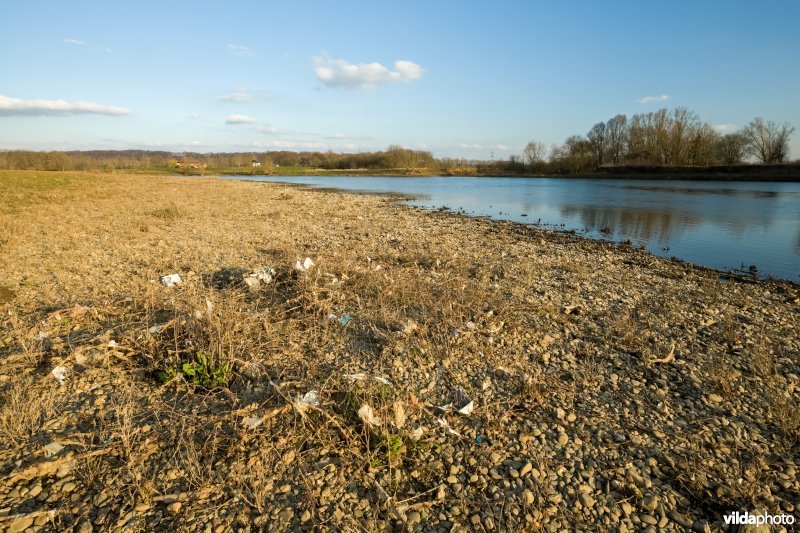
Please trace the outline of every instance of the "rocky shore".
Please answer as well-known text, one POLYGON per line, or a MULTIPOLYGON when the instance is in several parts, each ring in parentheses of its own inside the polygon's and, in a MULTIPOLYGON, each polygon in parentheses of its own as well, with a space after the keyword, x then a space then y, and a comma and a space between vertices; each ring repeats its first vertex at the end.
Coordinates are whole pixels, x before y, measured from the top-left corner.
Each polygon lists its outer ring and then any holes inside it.
POLYGON ((0 173, 0 528, 9 531, 283 531, 288 530, 535 531, 736 531, 723 517, 734 511, 800 517, 800 377, 800 290, 790 283, 722 279, 718 272, 659 258, 632 248, 514 224, 411 209, 385 198, 308 190, 274 184, 113 174, 0 173))

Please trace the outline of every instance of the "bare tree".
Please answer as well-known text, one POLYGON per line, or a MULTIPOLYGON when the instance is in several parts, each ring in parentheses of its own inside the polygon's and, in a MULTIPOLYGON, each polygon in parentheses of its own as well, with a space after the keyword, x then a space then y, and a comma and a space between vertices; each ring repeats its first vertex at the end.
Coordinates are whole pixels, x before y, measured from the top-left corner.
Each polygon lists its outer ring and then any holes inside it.
POLYGON ((789 140, 794 129, 788 122, 782 124, 772 121, 766 121, 759 117, 750 122, 742 131, 747 143, 746 147, 747 153, 757 158, 763 163, 780 163, 785 161, 789 154, 789 140))
POLYGON ((530 141, 523 151, 525 162, 530 165, 544 161, 547 149, 544 143, 534 141, 530 141))
POLYGON ((604 162, 608 141, 606 134, 606 124, 603 122, 599 122, 593 126, 587 135, 587 137, 594 151, 595 155, 596 166, 601 166, 604 162))
POLYGON ((715 155, 715 149, 720 136, 709 124, 703 123, 699 123, 692 126, 690 130, 690 134, 685 143, 685 147, 682 151, 683 155, 680 164, 689 164, 697 166, 707 166, 713 163, 715 155))
POLYGON ((710 127, 703 128, 696 113, 684 107, 677 107, 670 113, 668 126, 669 130, 668 137, 668 145, 666 153, 665 163, 675 165, 684 165, 690 162, 694 164, 708 164, 706 163, 698 163, 697 161, 705 158, 699 155, 706 147, 709 158, 713 141, 710 146, 701 147, 697 144, 707 140, 713 133, 712 129, 709 133, 710 127))
POLYGON ((717 140, 715 148, 715 159, 724 164, 731 165, 739 163, 743 160, 747 152, 747 139, 740 131, 722 136, 717 140))
POLYGON ((606 122, 606 132, 608 156, 612 163, 616 165, 623 159, 627 148, 628 134, 627 117, 624 115, 617 115, 606 122))

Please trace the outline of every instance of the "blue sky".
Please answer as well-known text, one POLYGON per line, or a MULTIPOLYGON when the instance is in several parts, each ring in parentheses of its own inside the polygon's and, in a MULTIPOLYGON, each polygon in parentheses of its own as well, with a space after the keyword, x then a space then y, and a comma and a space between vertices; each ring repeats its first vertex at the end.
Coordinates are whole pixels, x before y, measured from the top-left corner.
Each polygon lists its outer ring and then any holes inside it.
MULTIPOLYGON (((394 144, 433 151, 438 157, 503 158, 519 153, 529 140, 557 143, 619 113, 630 114, 683 105, 722 130, 744 125, 756 116, 800 125, 800 1, 617 2, 575 1, 524 2, 417 1, 395 2, 306 1, 288 2, 105 2, 10 0, 3 7, 3 30, 0 34, 0 149, 116 149, 145 148, 178 151, 306 150, 373 151, 394 144)), ((794 133, 791 158, 800 158, 800 133, 794 133)))

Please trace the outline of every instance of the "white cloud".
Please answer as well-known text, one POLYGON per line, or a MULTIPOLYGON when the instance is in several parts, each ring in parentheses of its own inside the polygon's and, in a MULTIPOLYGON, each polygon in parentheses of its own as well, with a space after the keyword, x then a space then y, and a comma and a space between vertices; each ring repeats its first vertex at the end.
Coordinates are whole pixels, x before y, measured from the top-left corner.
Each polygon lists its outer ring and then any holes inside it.
POLYGON ((236 55, 241 56, 251 56, 255 54, 249 47, 232 43, 227 44, 227 49, 236 55))
POLYGON ((198 113, 193 113, 187 118, 194 120, 202 118, 202 115, 198 113))
POLYGON ((482 145, 478 144, 458 143, 457 147, 464 149, 482 149, 483 147, 482 145))
POLYGON ((493 150, 502 151, 506 151, 510 150, 510 147, 506 145, 502 144, 496 144, 489 147, 493 150))
POLYGON ((737 130, 738 126, 731 124, 719 124, 713 126, 713 129, 722 134, 731 133, 737 130))
POLYGON ((36 115, 63 116, 63 115, 94 114, 117 116, 130 114, 130 110, 125 108, 81 101, 75 102, 68 102, 64 100, 43 100, 39 99, 25 100, 0 95, 0 116, 23 115, 31 116, 36 115))
POLYGON ((237 103, 242 103, 247 102, 253 100, 253 96, 246 91, 241 89, 240 89, 230 94, 216 97, 218 100, 223 101, 237 103))
POLYGON ((661 94, 663 95, 651 96, 647 96, 638 100, 639 103, 644 104, 666 101, 670 99, 670 95, 661 94))
POLYGON ((64 43, 65 43, 78 46, 85 46, 87 43, 84 41, 76 39, 68 38, 70 39, 64 39, 64 43))
POLYGON ((226 116, 225 124, 247 124, 256 122, 255 118, 251 116, 239 114, 234 114, 226 116))
POLYGON ((326 56, 319 56, 314 58, 314 73, 323 84, 330 87, 342 87, 352 89, 371 90, 382 84, 409 82, 420 78, 424 70, 418 65, 410 61, 404 60, 395 61, 393 71, 377 62, 371 63, 353 64, 345 60, 339 59, 333 59, 326 56))

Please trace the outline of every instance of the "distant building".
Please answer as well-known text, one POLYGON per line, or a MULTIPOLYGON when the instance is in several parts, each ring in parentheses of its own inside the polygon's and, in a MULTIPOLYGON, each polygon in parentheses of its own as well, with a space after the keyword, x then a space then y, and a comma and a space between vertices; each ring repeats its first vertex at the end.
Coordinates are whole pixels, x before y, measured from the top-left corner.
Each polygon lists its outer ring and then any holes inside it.
POLYGON ((253 161, 252 159, 252 167, 254 168, 259 167, 261 166, 261 162, 257 161, 259 160, 254 159, 253 161))

